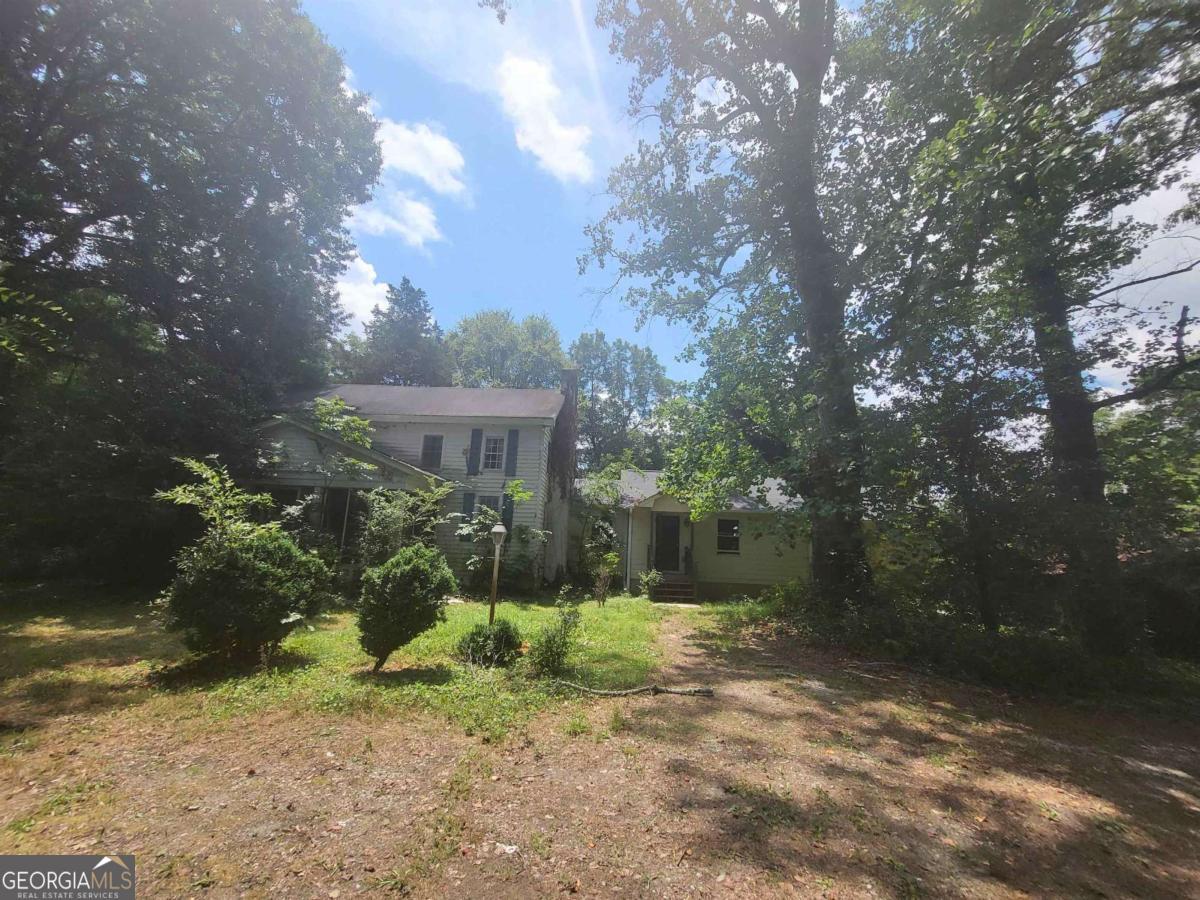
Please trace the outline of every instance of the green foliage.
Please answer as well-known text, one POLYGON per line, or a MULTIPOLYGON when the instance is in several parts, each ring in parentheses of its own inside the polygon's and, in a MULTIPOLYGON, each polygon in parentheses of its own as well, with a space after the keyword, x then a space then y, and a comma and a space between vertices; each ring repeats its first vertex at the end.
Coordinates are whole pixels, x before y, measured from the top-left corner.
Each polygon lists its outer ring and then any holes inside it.
POLYGON ((393 652, 444 619, 446 596, 458 589, 455 580, 441 552, 429 547, 417 545, 402 548, 383 565, 367 569, 362 580, 362 591, 358 609, 358 621, 362 648, 375 659, 375 671, 379 671, 393 652))
POLYGON ((400 491, 378 488, 364 495, 367 505, 358 547, 360 559, 365 566, 379 565, 391 557, 400 548, 411 545, 436 546, 436 527, 449 520, 444 510, 446 499, 454 492, 454 484, 438 481, 427 488, 410 491, 400 491))
POLYGON ((440 327, 436 323, 426 293, 404 278, 398 286, 388 284, 385 307, 373 307, 362 338, 352 333, 340 347, 334 362, 335 377, 346 382, 428 386, 441 386, 452 384, 453 364, 440 327))
POLYGON ((490 667, 502 667, 510 665, 516 658, 520 651, 521 642, 520 633, 514 624, 503 618, 499 618, 491 625, 480 623, 471 628, 459 641, 456 649, 459 658, 474 665, 490 667))
POLYGON ((32 360, 55 352, 62 340, 59 330, 70 321, 60 305, 47 300, 38 300, 29 294, 16 292, 8 288, 0 276, 0 365, 19 364, 29 364, 32 360))
POLYGON ((566 662, 576 643, 576 634, 581 621, 581 614, 577 605, 570 600, 561 597, 556 604, 556 615, 552 622, 544 626, 531 640, 527 657, 532 671, 536 676, 547 677, 560 675, 565 671, 566 662))
POLYGON ((579 368, 579 433, 581 444, 581 466, 588 471, 595 471, 618 459, 624 459, 641 467, 658 468, 662 463, 663 437, 654 418, 656 407, 673 393, 675 386, 666 376, 664 368, 651 348, 636 346, 622 339, 609 341, 601 330, 582 334, 570 345, 570 360, 579 368))
POLYGON ((177 574, 160 600, 168 629, 182 632, 185 644, 194 651, 240 658, 269 657, 285 636, 306 617, 315 616, 332 596, 332 573, 320 558, 299 548, 274 522, 263 524, 248 520, 253 511, 270 505, 270 497, 246 493, 233 482, 224 467, 182 458, 181 463, 200 480, 157 493, 155 498, 180 505, 195 506, 208 527, 203 536, 177 557, 177 574))
POLYGON ((277 528, 241 523, 224 530, 211 529, 196 544, 183 550, 177 560, 178 574, 161 598, 167 628, 182 633, 185 644, 194 651, 251 660, 260 654, 268 659, 286 635, 306 618, 318 613, 331 594, 332 576, 325 564, 313 554, 306 553, 277 528))
MULTIPOLYGON (((540 548, 548 539, 550 532, 516 524, 509 532, 501 551, 500 585, 507 589, 531 590, 536 586, 536 575, 540 548)), ((452 513, 448 518, 460 520, 456 530, 457 536, 470 539, 474 551, 465 564, 471 574, 472 588, 477 591, 490 584, 491 565, 494 557, 494 546, 491 535, 494 526, 501 523, 501 514, 489 507, 478 506, 469 518, 460 513, 452 513)), ((525 488, 522 479, 512 479, 505 483, 503 493, 515 506, 533 499, 533 492, 525 488)))
POLYGON ((25 558, 31 571, 64 573, 77 566, 104 577, 160 576, 164 565, 187 535, 183 517, 146 498, 174 478, 172 458, 218 452, 236 472, 251 467, 256 424, 289 385, 323 379, 328 341, 342 320, 335 283, 354 247, 343 225, 346 211, 366 201, 381 164, 374 123, 360 96, 344 90, 344 61, 295 3, 222 0, 197 4, 158 0, 127 4, 48 1, 4 5, 5 54, 0 67, 0 155, 5 187, 0 193, 0 264, 7 289, 37 302, 4 303, 2 331, 16 327, 18 348, 31 363, 15 369, 0 350, 0 431, 7 437, 0 483, 0 531, 6 559, 25 558))
POLYGON ((179 458, 175 460, 196 477, 198 481, 181 484, 169 489, 155 492, 155 499, 181 505, 194 506, 211 530, 227 531, 236 526, 244 524, 254 511, 268 509, 272 503, 270 496, 265 494, 253 494, 239 487, 229 474, 226 468, 215 461, 211 464, 195 459, 179 458))
POLYGON ((642 571, 639 575, 639 584, 641 592, 651 598, 655 589, 663 583, 663 574, 654 568, 642 571))
POLYGON ((552 388, 559 385, 561 370, 566 361, 557 331, 546 316, 530 315, 518 323, 509 310, 482 310, 464 318, 447 336, 446 340, 456 365, 455 383, 467 387, 552 388))

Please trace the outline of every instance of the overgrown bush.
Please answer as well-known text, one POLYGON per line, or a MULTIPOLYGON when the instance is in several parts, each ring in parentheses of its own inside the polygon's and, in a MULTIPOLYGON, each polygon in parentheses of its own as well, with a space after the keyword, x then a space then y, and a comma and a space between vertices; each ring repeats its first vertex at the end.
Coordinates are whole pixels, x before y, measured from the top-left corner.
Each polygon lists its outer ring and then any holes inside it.
POLYGON ((269 496, 246 492, 235 484, 224 467, 195 460, 179 460, 198 480, 155 495, 160 499, 196 507, 209 528, 200 539, 177 556, 177 574, 160 600, 168 629, 182 632, 185 645, 196 652, 225 654, 230 657, 268 659, 286 635, 305 618, 316 614, 331 597, 332 572, 316 555, 303 551, 274 523, 257 523, 249 520, 250 511, 271 505, 269 496))
POLYGON ((493 625, 482 623, 476 625, 461 638, 457 646, 458 656, 471 664, 493 667, 510 665, 518 655, 521 642, 519 631, 514 624, 504 619, 497 619, 493 625))
POLYGON ((654 590, 663 583, 664 578, 661 572, 655 569, 643 570, 639 575, 639 583, 641 592, 647 596, 652 597, 654 590))
POLYGON ((567 659, 575 644, 576 633, 580 623, 581 614, 576 604, 561 596, 556 604, 557 613, 553 621, 542 628, 531 640, 528 655, 532 672, 538 676, 552 676, 561 674, 565 669, 567 659))
POLYGON ((178 557, 178 573, 162 598, 167 628, 181 632, 186 646, 197 652, 222 654, 232 658, 251 659, 258 655, 268 659, 286 635, 305 618, 317 614, 332 592, 332 573, 317 556, 305 552, 276 527, 247 525, 207 533, 194 545, 183 550, 178 557))
POLYGON ((1087 693, 1110 685, 1127 684, 1138 677, 1139 659, 1108 660, 1088 654, 1078 639, 1064 633, 1024 631, 1006 627, 993 631, 950 615, 927 612, 915 605, 900 605, 896 612, 883 617, 866 608, 839 615, 817 603, 806 585, 796 583, 770 588, 761 597, 769 615, 787 620, 809 639, 974 681, 1021 692, 1087 693))
POLYGON ((365 570, 362 581, 362 590, 358 612, 361 647, 375 659, 374 671, 378 672, 392 653, 443 619, 446 596, 458 589, 455 580, 440 550, 419 545, 403 548, 383 565, 365 570))
POLYGON ((367 507, 359 540, 359 556, 364 566, 378 566, 390 559, 401 547, 412 545, 436 546, 436 528, 446 520, 445 501, 454 491, 454 484, 446 482, 432 485, 425 490, 401 491, 378 488, 364 495, 367 507))

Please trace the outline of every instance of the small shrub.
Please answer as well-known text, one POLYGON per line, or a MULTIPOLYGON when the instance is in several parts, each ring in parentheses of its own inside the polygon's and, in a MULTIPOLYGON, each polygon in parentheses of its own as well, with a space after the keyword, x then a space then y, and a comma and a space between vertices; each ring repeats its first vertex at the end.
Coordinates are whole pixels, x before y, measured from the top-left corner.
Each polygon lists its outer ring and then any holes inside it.
POLYGON ((220 653, 231 657, 252 658, 257 654, 267 657, 300 621, 317 613, 331 595, 332 573, 317 556, 302 551, 289 537, 274 527, 242 523, 208 531, 196 544, 184 550, 178 558, 178 573, 162 598, 167 628, 182 632, 185 645, 200 653, 220 653))
POLYGON ((641 592, 649 597, 653 595, 653 591, 663 583, 663 576, 661 572, 655 569, 649 569, 639 573, 639 579, 641 592))
POLYGON ((519 632, 515 625, 504 619, 497 619, 493 626, 482 623, 475 625, 459 642, 457 648, 458 655, 467 662, 477 665, 490 666, 507 666, 515 659, 519 652, 521 640, 519 632))
POLYGON ((555 619, 541 630, 531 641, 528 655, 533 673, 539 677, 559 675, 564 671, 567 659, 575 643, 575 634, 579 626, 581 615, 579 610, 571 601, 560 598, 557 604, 558 610, 555 619))
POLYGON ((456 590, 456 583, 441 551, 417 544, 402 549, 383 565, 369 569, 364 573, 358 615, 361 647, 375 659, 374 671, 378 672, 392 653, 443 619, 446 595, 456 590))

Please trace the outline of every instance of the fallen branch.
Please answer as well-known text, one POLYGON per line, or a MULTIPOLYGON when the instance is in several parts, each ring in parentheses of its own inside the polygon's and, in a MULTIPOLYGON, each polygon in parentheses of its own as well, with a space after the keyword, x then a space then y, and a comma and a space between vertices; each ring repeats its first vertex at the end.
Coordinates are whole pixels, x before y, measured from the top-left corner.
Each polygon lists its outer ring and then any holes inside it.
POLYGON ((683 688, 679 689, 664 687, 657 685, 646 685, 641 687, 624 690, 600 690, 556 679, 555 683, 570 688, 586 693, 599 696, 614 697, 628 696, 648 693, 652 695, 667 694, 686 696, 699 696, 714 697, 714 690, 710 687, 683 688))

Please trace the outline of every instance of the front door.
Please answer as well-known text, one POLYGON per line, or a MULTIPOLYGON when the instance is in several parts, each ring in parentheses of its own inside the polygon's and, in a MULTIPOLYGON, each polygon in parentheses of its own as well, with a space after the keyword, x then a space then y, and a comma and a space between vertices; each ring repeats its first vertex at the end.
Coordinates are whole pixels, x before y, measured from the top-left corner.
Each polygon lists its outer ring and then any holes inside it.
POLYGON ((656 513, 654 519, 654 568, 663 572, 679 572, 680 546, 680 516, 676 514, 656 513))

